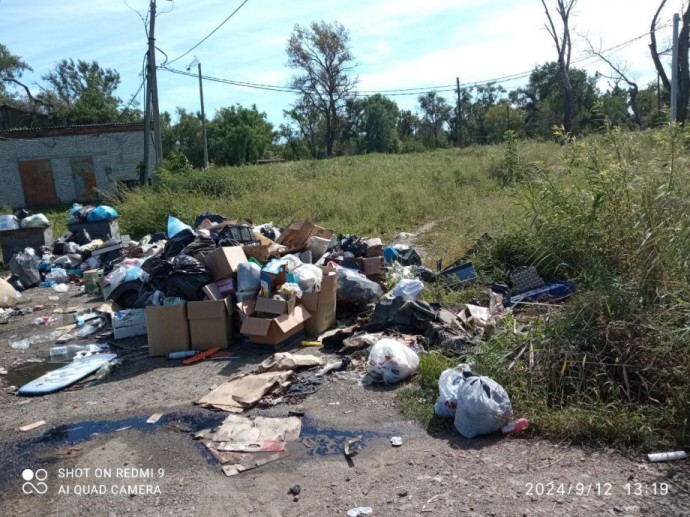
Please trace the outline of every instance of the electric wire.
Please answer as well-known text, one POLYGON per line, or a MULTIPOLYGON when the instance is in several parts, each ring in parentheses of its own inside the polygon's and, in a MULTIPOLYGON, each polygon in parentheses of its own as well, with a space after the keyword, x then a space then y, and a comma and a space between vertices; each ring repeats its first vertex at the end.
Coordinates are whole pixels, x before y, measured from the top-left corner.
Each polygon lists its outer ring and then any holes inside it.
POLYGON ((171 64, 177 61, 190 53, 203 43, 209 38, 217 31, 229 20, 250 0, 244 0, 240 5, 213 30, 195 45, 185 52, 176 58, 170 61, 169 64, 171 64))

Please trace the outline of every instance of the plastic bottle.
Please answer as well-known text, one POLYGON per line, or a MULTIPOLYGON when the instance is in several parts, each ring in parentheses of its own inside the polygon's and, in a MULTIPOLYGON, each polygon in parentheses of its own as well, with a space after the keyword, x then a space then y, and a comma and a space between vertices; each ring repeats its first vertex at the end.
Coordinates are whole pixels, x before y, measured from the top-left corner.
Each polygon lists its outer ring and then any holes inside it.
POLYGON ((51 359, 55 358, 68 359, 75 357, 80 352, 86 352, 97 353, 109 350, 107 345, 88 344, 84 345, 70 344, 69 345, 57 346, 51 347, 49 352, 51 359))
POLYGON ((514 421, 509 423, 502 427, 502 433, 507 435, 512 434, 516 434, 528 428, 529 424, 527 419, 523 418, 514 421))
POLYGON ((95 326, 90 324, 86 324, 77 331, 74 333, 75 337, 81 338, 86 337, 94 333, 99 329, 95 326))
POLYGON ((183 359, 187 358, 192 357, 200 353, 198 350, 185 350, 187 351, 170 352, 167 356, 168 359, 183 359))
POLYGON ((95 374, 95 378, 98 380, 101 380, 110 375, 115 365, 113 362, 108 362, 99 368, 95 374))

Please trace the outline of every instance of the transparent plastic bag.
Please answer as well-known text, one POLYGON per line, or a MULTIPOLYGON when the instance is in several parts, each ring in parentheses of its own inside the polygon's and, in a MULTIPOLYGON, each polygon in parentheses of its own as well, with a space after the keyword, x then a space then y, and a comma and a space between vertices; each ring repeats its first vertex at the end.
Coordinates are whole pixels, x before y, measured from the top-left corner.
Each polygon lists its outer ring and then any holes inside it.
POLYGON ((396 284, 391 293, 397 297, 401 297, 407 301, 414 301, 418 299, 419 295, 424 288, 424 284, 421 280, 415 279, 402 279, 396 284))
POLYGON ((475 375, 469 372, 463 373, 464 380, 459 385, 457 396, 457 407, 454 424, 459 433, 468 438, 472 438, 478 435, 496 432, 513 419, 512 406, 508 395, 502 386, 489 377, 475 375))
POLYGON ((292 274, 294 277, 302 292, 319 292, 321 289, 321 284, 323 276, 322 270, 317 266, 310 264, 305 264, 293 271, 292 274))
POLYGON ((388 338, 383 338, 376 343, 372 348, 370 352, 367 366, 368 372, 374 381, 382 381, 386 384, 394 384, 408 377, 416 371, 419 365, 419 357, 413 350, 398 341, 388 338))
POLYGON ((441 373, 438 383, 439 389, 439 396, 434 407, 435 414, 442 417, 450 417, 455 415, 457 406, 457 394, 459 386, 464 381, 463 373, 471 371, 467 364, 461 364, 456 367, 446 370, 441 373))

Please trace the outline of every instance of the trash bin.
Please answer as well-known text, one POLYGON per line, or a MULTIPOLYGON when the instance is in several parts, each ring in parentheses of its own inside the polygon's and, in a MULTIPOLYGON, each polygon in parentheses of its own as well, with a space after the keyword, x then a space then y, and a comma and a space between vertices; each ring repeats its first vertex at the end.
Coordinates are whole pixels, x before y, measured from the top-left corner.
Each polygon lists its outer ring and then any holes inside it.
POLYGON ((92 239, 100 239, 104 241, 119 237, 119 227, 117 219, 107 221, 87 222, 77 222, 68 224, 68 230, 72 233, 76 233, 84 228, 92 239))
POLYGON ((41 228, 27 228, 4 231, 0 232, 0 246, 2 249, 3 262, 8 265, 12 256, 28 247, 33 249, 40 257, 41 247, 53 243, 53 235, 51 227, 43 227, 41 228))

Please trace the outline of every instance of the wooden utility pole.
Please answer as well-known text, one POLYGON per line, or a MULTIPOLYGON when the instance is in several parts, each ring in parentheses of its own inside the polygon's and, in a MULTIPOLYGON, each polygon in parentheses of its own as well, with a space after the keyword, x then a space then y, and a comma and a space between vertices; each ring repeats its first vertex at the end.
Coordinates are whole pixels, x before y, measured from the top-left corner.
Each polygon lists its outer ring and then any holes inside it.
POLYGON ((199 85, 200 94, 201 116, 202 130, 204 146, 204 152, 203 156, 204 160, 204 169, 209 167, 207 139, 204 105, 201 65, 197 58, 198 69, 199 85))
POLYGON ((145 79, 145 100, 144 123, 144 169, 140 179, 141 186, 144 186, 148 184, 149 180, 152 176, 150 161, 151 123, 151 108, 149 83, 147 79, 145 79))
POLYGON ((678 13, 675 13, 673 19, 673 36, 671 82, 671 92, 670 107, 671 111, 670 116, 670 122, 677 122, 678 88, 678 37, 680 17, 678 13))
POLYGON ((460 148, 464 147, 463 146, 462 122, 461 103, 461 95, 459 77, 456 77, 457 97, 457 124, 456 122, 457 130, 457 143, 460 148))
POLYGON ((151 0, 150 5, 150 24, 149 28, 147 70, 148 83, 151 97, 151 103, 154 131, 155 164, 157 168, 162 166, 163 155, 162 148, 162 140, 160 130, 159 108, 156 71, 155 50, 155 29, 156 7, 156 0, 151 0))

